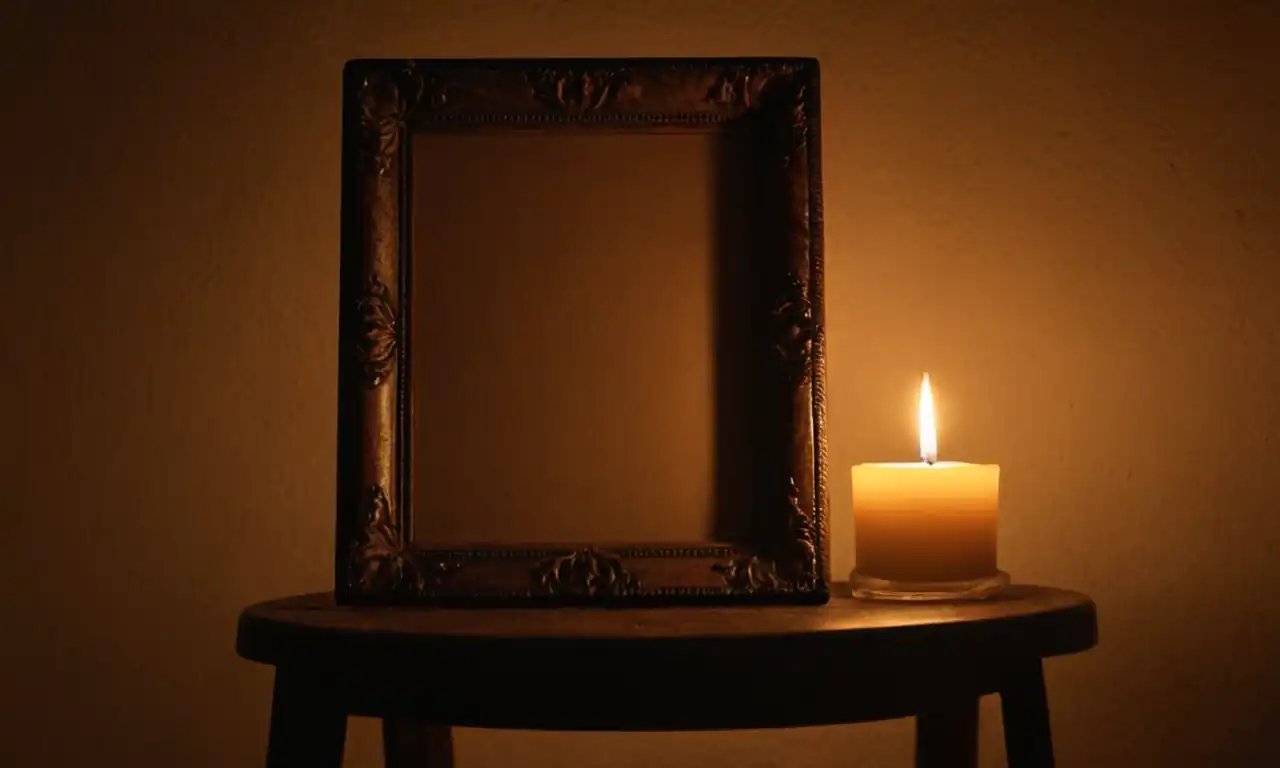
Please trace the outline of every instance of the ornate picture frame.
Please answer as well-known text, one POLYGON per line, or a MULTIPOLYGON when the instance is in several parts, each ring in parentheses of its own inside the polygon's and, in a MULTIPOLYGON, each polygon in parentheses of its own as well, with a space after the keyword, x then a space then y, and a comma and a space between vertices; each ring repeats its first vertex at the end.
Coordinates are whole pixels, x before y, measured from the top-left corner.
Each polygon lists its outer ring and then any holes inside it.
POLYGON ((479 606, 580 604, 627 605, 686 603, 825 603, 829 595, 825 437, 822 206, 818 61, 812 59, 741 59, 355 60, 344 70, 342 229, 339 330, 339 420, 335 589, 340 602, 479 606), (408 468, 412 451, 413 376, 424 375, 429 361, 414 361, 409 336, 414 307, 410 238, 412 136, 436 130, 555 130, 587 125, 599 129, 674 128, 713 130, 747 124, 779 204, 779 245, 759 274, 764 295, 748 332, 762 362, 759 377, 773 404, 761 415, 771 457, 759 477, 749 534, 741 541, 670 544, 579 542, 561 546, 506 544, 428 548, 416 546, 410 532, 415 493, 408 468))

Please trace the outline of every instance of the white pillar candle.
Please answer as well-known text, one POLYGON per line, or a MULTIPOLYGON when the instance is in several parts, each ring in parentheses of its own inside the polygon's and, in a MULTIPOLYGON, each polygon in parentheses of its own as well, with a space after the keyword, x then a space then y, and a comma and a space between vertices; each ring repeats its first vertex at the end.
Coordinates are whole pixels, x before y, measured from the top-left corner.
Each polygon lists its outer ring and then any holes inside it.
POLYGON ((1000 466, 937 461, 937 441, 931 389, 927 373, 922 382, 920 402, 920 435, 922 462, 858 464, 852 468, 853 511, 856 541, 856 572, 861 576, 897 582, 952 582, 987 578, 997 574, 996 541, 1000 466))

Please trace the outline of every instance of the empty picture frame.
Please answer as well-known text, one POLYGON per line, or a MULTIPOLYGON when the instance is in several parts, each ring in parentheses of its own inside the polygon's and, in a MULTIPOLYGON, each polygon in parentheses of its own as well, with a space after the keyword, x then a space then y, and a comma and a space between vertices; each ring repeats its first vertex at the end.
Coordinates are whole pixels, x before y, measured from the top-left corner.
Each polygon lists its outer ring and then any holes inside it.
POLYGON ((341 602, 465 605, 740 603, 823 603, 828 597, 824 431, 824 356, 818 64, 814 59, 358 60, 344 71, 336 592, 341 602))

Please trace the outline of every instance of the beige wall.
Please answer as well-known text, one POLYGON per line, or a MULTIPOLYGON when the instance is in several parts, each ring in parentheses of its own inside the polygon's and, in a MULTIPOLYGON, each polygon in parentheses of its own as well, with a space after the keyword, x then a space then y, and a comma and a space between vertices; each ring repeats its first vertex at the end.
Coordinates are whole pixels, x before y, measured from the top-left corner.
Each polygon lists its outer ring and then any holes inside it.
MULTIPOLYGON (((849 464, 912 456, 911 392, 922 369, 935 375, 944 457, 1001 462, 1005 473, 1001 561, 1018 579, 1088 590, 1101 606, 1103 646, 1047 666, 1063 766, 1262 765, 1280 756, 1274 734, 1280 677, 1273 650, 1280 619, 1268 600, 1280 530, 1277 484, 1280 288, 1280 102, 1274 86, 1280 18, 1274 4, 1202 2, 1196 8, 1113 2, 606 2, 61 2, 0 3, 0 97, 4 418, 0 586, 5 614, 0 765, 259 765, 264 747, 271 672, 233 657, 234 615, 247 602, 329 584, 334 447, 339 71, 345 58, 381 55, 465 56, 798 54, 820 56, 823 68, 835 570, 850 569, 849 464)), ((461 732, 462 765, 907 766, 910 726, 897 723, 773 733, 611 736, 461 732)), ((376 765, 375 729, 354 724, 348 765, 376 765)), ((983 764, 1000 759, 998 710, 984 704, 983 764)))

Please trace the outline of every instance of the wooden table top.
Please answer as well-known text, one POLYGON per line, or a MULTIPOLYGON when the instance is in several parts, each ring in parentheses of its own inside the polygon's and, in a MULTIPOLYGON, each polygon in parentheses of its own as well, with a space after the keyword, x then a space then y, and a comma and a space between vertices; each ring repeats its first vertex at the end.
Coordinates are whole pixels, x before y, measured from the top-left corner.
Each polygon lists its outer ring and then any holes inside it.
POLYGON ((570 641, 580 645, 642 640, 649 644, 673 641, 786 638, 799 636, 841 638, 853 643, 887 634, 898 638, 926 632, 929 636, 998 638, 1002 628, 1018 628, 1022 652, 1044 656, 1083 650, 1094 644, 1096 632, 1095 606, 1090 598, 1077 592, 1016 584, 990 600, 948 603, 874 602, 836 596, 825 606, 639 608, 635 609, 575 608, 457 609, 399 606, 337 606, 331 593, 301 595, 255 604, 242 612, 240 652, 247 658, 269 664, 281 661, 256 642, 288 633, 292 642, 348 637, 352 642, 417 639, 424 641, 570 641))
POLYGON ((836 597, 823 607, 757 607, 452 609, 336 606, 331 594, 300 595, 250 606, 241 614, 236 649, 245 659, 322 676, 347 690, 352 712, 374 715, 411 711, 442 724, 513 728, 643 730, 766 727, 852 722, 904 715, 934 696, 975 695, 997 691, 1005 662, 1085 651, 1097 643, 1096 608, 1086 595, 1065 590, 1016 585, 990 600, 962 603, 884 603, 836 597), (547 706, 529 707, 530 699, 553 697, 547 706))
POLYGON ((350 712, 377 717, 414 715, 435 723, 463 726, 557 730, 663 731, 800 726, 908 716, 935 700, 995 693, 1009 663, 1085 651, 1097 643, 1097 615, 1091 598, 1073 591, 1014 585, 995 598, 972 603, 873 603, 842 597, 814 607, 783 607, 612 609, 594 608, 457 609, 336 605, 332 594, 300 595, 251 606, 240 615, 237 649, 242 657, 318 678, 340 690, 350 712))

